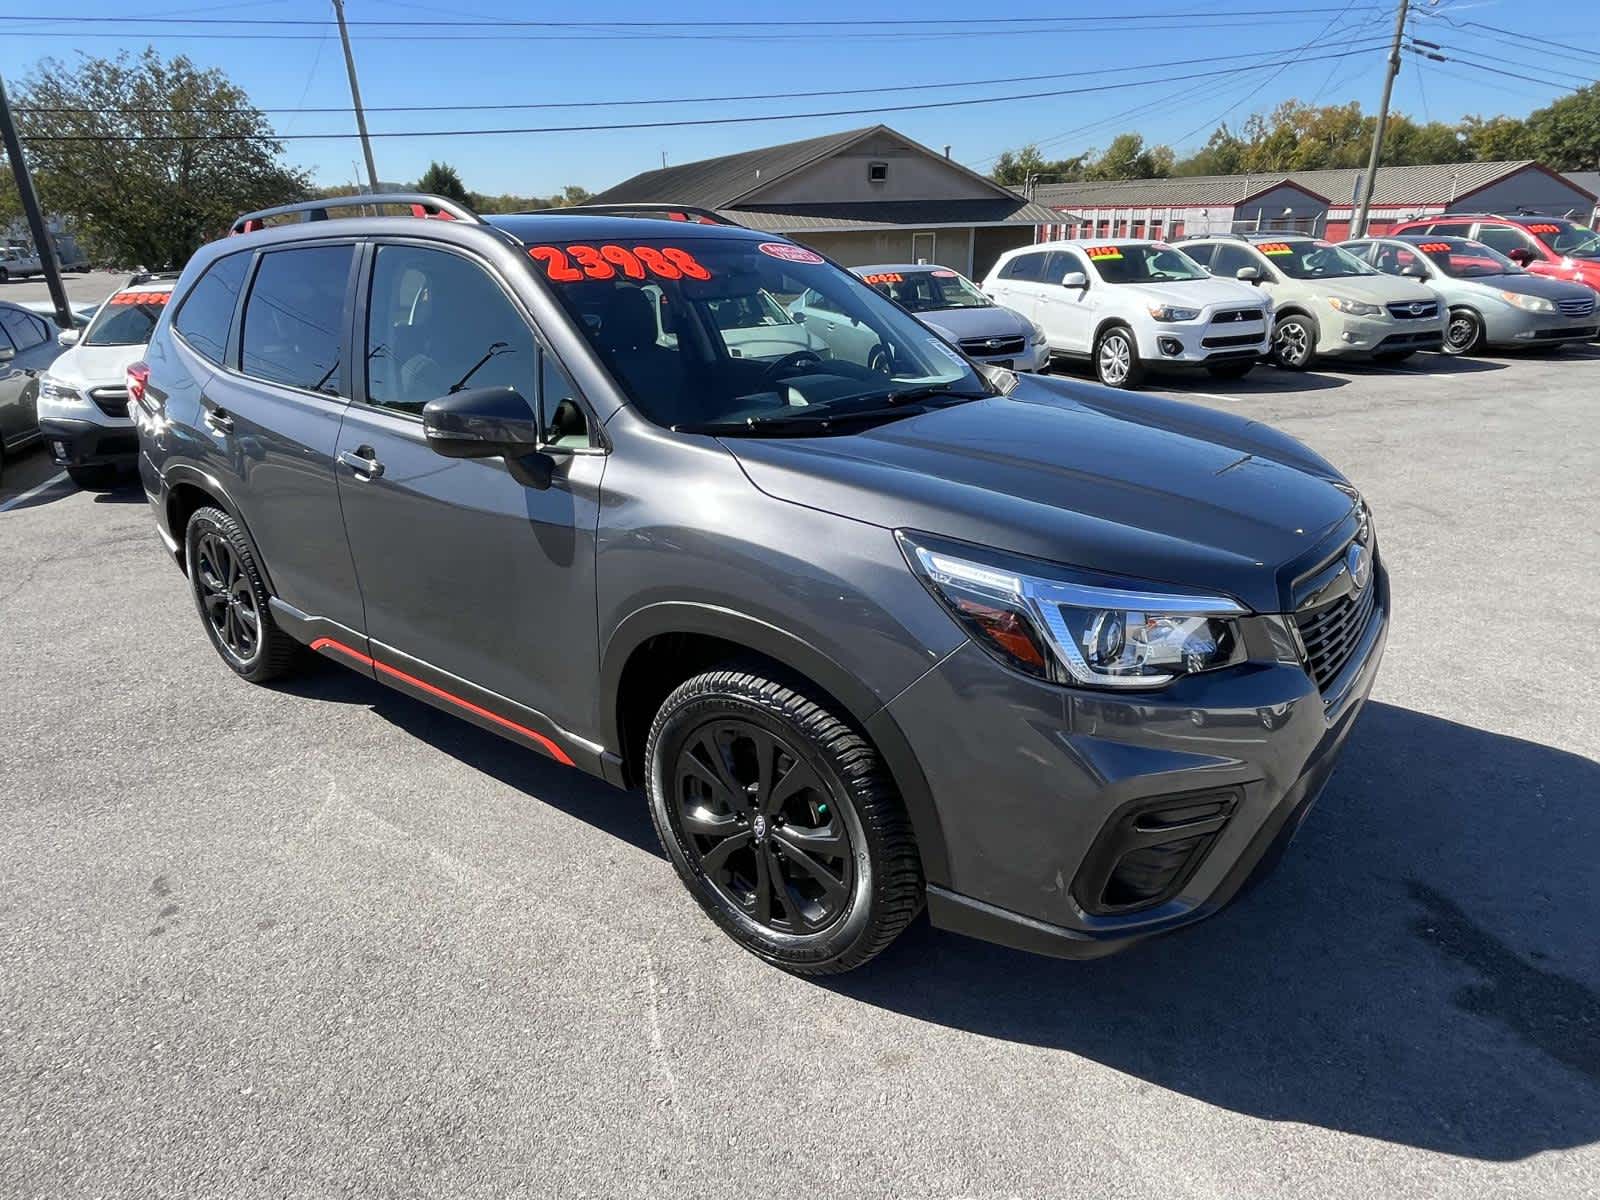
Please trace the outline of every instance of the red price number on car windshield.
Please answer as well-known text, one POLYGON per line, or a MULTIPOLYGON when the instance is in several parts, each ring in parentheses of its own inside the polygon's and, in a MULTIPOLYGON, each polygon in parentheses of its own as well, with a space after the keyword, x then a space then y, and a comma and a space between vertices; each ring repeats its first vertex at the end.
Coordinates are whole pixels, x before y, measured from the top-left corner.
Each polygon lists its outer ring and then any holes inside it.
POLYGON ((1088 247, 1086 253, 1091 260, 1114 260, 1124 257, 1119 247, 1111 246, 1102 247, 1088 247))
POLYGON ((170 292, 123 292, 113 296, 108 303, 114 305, 165 305, 170 297, 170 292))
POLYGON ((1427 243, 1421 244, 1418 248, 1425 253, 1449 253, 1451 249, 1450 243, 1427 243))
POLYGON ((900 283, 904 278, 902 274, 896 273, 875 273, 863 276, 863 281, 869 285, 900 283))
POLYGON ((531 247, 528 251, 529 257, 542 265, 547 278, 553 282, 564 283, 586 280, 611 280, 620 277, 636 280, 648 278, 710 280, 712 273, 687 250, 673 246, 637 245, 630 248, 615 244, 574 244, 563 247, 545 245, 531 247))
POLYGON ((1555 234, 1562 232, 1561 226, 1545 223, 1547 224, 1535 224, 1528 226, 1529 230, 1534 233, 1555 234))

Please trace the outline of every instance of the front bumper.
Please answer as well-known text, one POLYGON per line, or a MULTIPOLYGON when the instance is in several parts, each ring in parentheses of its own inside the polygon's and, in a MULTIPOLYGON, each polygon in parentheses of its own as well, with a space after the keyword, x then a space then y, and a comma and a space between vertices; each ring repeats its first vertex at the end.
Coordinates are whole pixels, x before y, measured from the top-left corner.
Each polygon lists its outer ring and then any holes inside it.
POLYGON ((1256 361, 1270 351, 1270 330, 1267 322, 1225 325, 1213 325, 1198 321, 1140 328, 1137 335, 1141 357, 1148 366, 1189 366, 1200 367, 1233 361, 1256 361))
POLYGON ((52 416, 39 418, 39 427, 55 463, 64 466, 94 466, 98 465, 133 466, 138 456, 138 435, 130 422, 106 424, 91 420, 52 416))
POLYGON ((1485 340, 1491 345, 1514 347, 1518 346, 1559 344, 1592 340, 1597 334, 1597 319, 1594 314, 1584 317, 1568 317, 1561 314, 1540 314, 1517 310, 1502 310, 1485 315, 1485 340))
POLYGON ((924 770, 942 826, 949 859, 949 879, 928 889, 929 914, 935 926, 1023 949, 1068 958, 1093 958, 1211 915, 1231 900, 1251 877, 1273 865, 1327 781, 1375 678, 1387 632, 1389 601, 1387 574, 1376 571, 1377 605, 1355 653, 1324 695, 1299 665, 1261 660, 1143 694, 1103 693, 1052 686, 1005 670, 975 644, 962 647, 888 706, 924 770), (1107 846, 1148 815, 1209 807, 1218 811, 1205 841, 1157 901, 1119 908, 1086 896, 1085 881, 1104 879, 1107 846))
POLYGON ((1348 316, 1335 312, 1321 317, 1321 337, 1317 351, 1320 356, 1335 357, 1369 358, 1379 354, 1443 349, 1445 322, 1444 316, 1416 321, 1348 316))

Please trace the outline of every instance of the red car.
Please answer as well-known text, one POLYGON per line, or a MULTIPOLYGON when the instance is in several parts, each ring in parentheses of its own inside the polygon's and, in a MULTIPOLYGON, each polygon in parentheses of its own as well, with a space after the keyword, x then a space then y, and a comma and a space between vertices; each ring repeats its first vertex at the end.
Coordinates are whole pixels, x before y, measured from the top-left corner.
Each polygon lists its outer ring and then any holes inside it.
POLYGON ((1391 235, 1408 233, 1469 238, 1487 244, 1535 274, 1580 282, 1600 292, 1600 233, 1567 219, 1532 215, 1443 214, 1436 217, 1403 222, 1391 229, 1391 235))

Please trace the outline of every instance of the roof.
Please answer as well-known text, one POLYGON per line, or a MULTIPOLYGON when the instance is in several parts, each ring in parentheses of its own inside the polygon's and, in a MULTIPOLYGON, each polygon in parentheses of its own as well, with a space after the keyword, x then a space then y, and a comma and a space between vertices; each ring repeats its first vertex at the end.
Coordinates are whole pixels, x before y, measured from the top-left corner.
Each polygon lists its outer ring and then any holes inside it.
POLYGON ((604 238, 633 239, 662 238, 676 240, 713 237, 750 237, 750 231, 734 225, 712 224, 657 218, 585 213, 563 213, 559 209, 546 212, 523 214, 498 214, 485 217, 485 223, 527 244, 555 241, 581 241, 604 238))
POLYGON ((1567 172, 1563 173, 1565 179, 1580 189, 1600 199, 1600 171, 1589 171, 1587 172, 1567 172))
MULTIPOLYGON (((1238 204, 1279 186, 1294 186, 1336 206, 1349 204, 1365 168, 1330 169, 1230 175, 1040 185, 1035 196, 1040 203, 1056 207, 1085 207, 1238 204)), ((1488 162, 1381 167, 1371 203, 1378 206, 1443 206, 1525 168, 1546 169, 1532 159, 1488 162)))
POLYGON ((1035 224, 1060 221, 1060 213, 1049 210, 881 124, 643 172, 591 198, 590 203, 670 203, 712 209, 741 224, 769 232, 803 232, 887 228, 906 225, 1035 224), (763 205, 756 193, 785 177, 832 156, 875 134, 886 134, 978 181, 993 193, 992 198, 763 205))

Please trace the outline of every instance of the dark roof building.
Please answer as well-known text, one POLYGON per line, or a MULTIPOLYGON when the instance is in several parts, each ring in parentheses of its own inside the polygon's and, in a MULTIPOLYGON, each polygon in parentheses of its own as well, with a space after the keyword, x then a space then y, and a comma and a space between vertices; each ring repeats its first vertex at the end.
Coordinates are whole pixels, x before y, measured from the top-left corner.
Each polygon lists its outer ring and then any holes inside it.
POLYGON ((893 261, 933 261, 975 276, 983 274, 1003 250, 1032 241, 1037 225, 1059 219, 1059 215, 882 125, 878 125, 644 172, 592 198, 594 203, 673 203, 712 209, 745 226, 793 237, 848 265, 893 261))
MULTIPOLYGON (((1056 218, 1047 231, 1048 236, 1181 236, 1186 233, 1243 231, 1258 228, 1291 228, 1339 239, 1347 237, 1366 174, 1363 169, 1340 169, 1044 185, 1038 188, 1037 201, 1073 219, 1056 218)), ((1382 232, 1401 220, 1451 211, 1526 212, 1587 218, 1597 202, 1592 191, 1532 160, 1381 167, 1371 203, 1370 231, 1382 232)))

